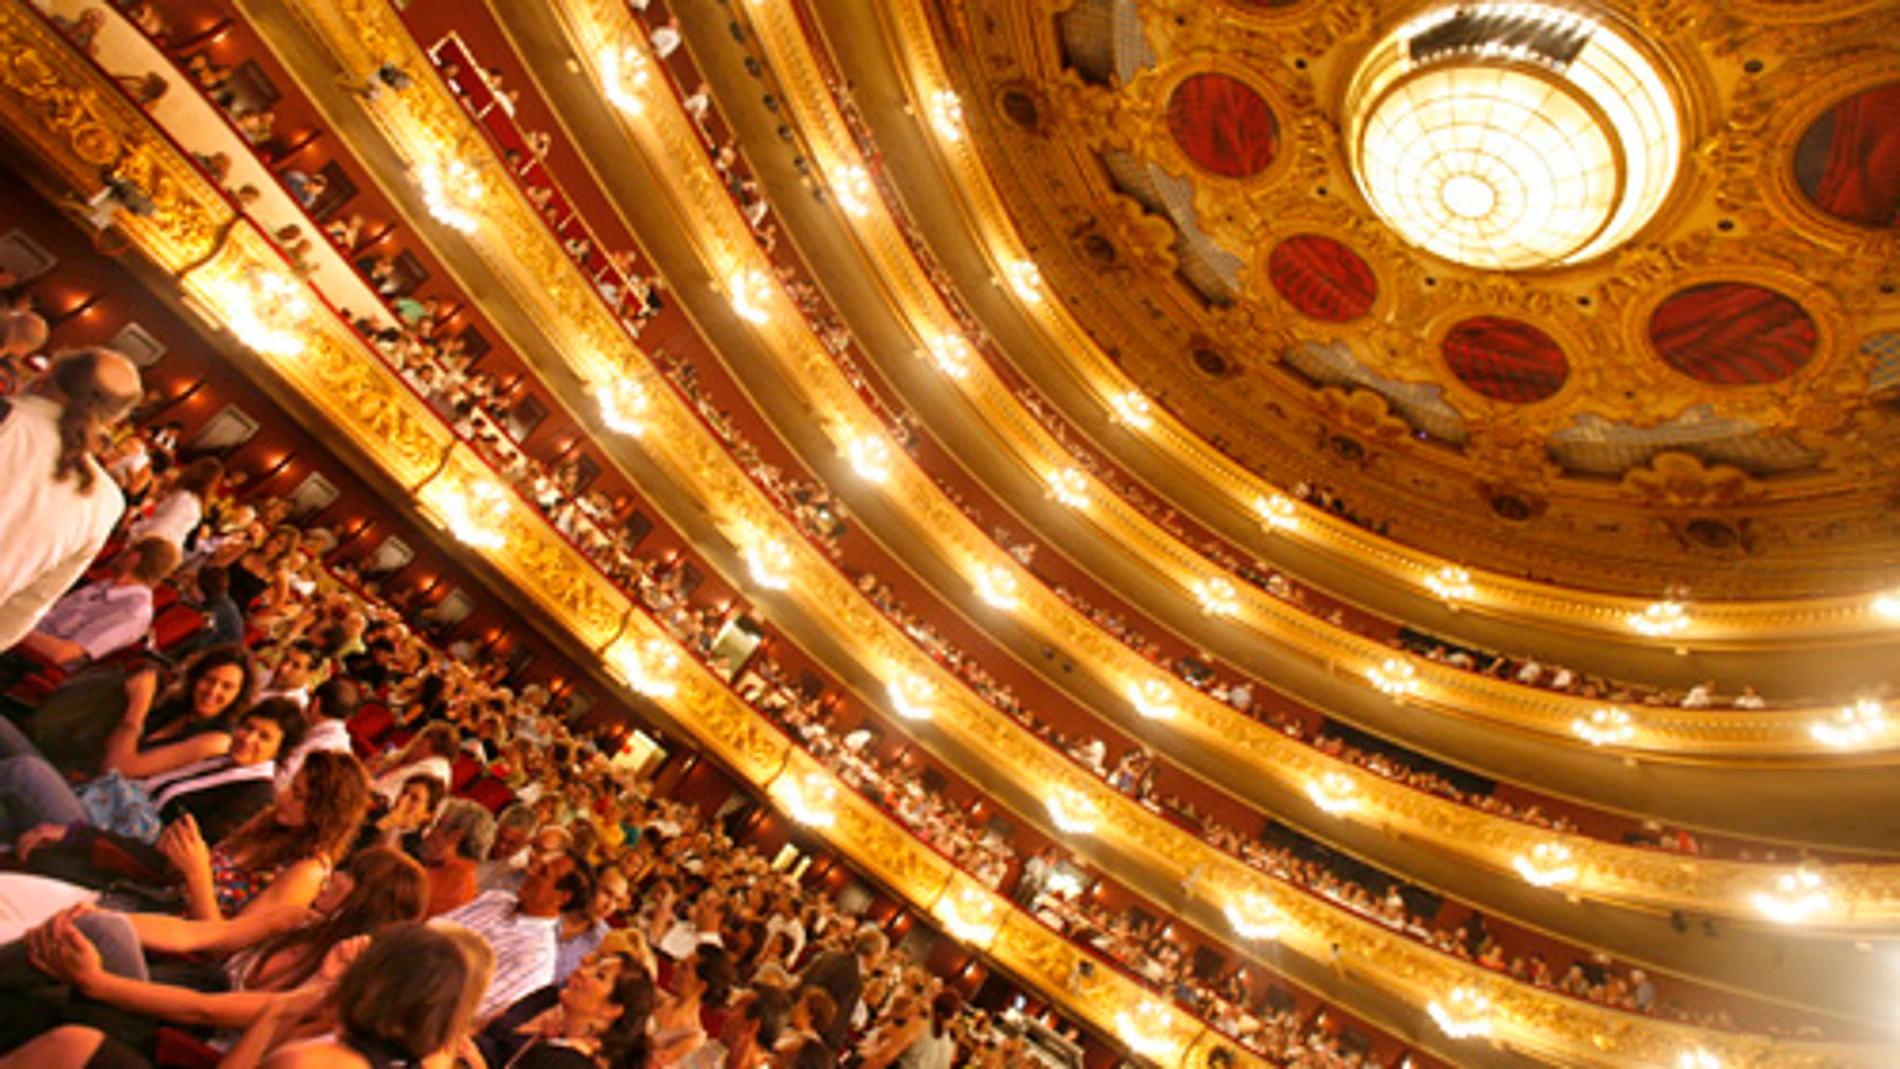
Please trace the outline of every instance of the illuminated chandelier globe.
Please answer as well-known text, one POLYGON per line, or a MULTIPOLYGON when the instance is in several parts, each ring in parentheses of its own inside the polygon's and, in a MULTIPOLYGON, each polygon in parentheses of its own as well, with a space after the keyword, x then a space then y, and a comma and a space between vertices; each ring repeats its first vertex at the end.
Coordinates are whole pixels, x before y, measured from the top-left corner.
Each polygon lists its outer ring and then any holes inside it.
POLYGON ((1538 3, 1489 3, 1436 9, 1409 21, 1384 38, 1361 65, 1347 94, 1348 152, 1357 183, 1376 213, 1408 243, 1455 262, 1486 270, 1523 270, 1576 264, 1601 256, 1628 241, 1652 218, 1670 192, 1680 168, 1682 135, 1674 100, 1660 71, 1613 27, 1576 12, 1538 3))

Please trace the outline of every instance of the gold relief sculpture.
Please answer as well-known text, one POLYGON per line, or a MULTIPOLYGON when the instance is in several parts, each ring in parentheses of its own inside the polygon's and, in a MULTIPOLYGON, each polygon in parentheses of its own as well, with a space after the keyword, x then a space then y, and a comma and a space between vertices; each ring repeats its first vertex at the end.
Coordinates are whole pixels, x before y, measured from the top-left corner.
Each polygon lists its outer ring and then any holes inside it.
MULTIPOLYGON (((1718 77, 1695 71, 1686 76, 1683 104, 1692 129, 1722 127, 1724 105, 1717 88, 1718 82, 1742 81, 1751 86, 1775 86, 1769 91, 1784 97, 1792 79, 1779 76, 1783 66, 1791 66, 1788 57, 1854 46, 1847 38, 1866 29, 1850 18, 1823 25, 1825 18, 1838 18, 1815 11, 1796 28, 1768 33, 1720 15, 1711 15, 1706 4, 1676 4, 1672 5, 1649 5, 1644 12, 1631 14, 1631 19, 1653 27, 1677 27, 1693 24, 1706 40, 1710 36, 1722 38, 1712 50, 1727 66, 1718 77), (1746 79, 1736 78, 1744 52, 1755 61, 1746 79)), ((1297 87, 1313 79, 1334 58, 1312 54, 1301 54, 1314 60, 1313 70, 1296 70, 1285 61, 1286 49, 1255 42, 1247 33, 1229 33, 1215 46, 1206 45, 1189 30, 1175 25, 1174 16, 1181 15, 1189 28, 1198 24, 1199 13, 1192 4, 1144 4, 1142 14, 1149 19, 1152 32, 1163 36, 1150 42, 1162 56, 1160 70, 1173 71, 1201 56, 1207 69, 1223 69, 1251 51, 1257 60, 1253 68, 1268 73, 1296 115, 1292 123, 1311 112, 1325 114, 1324 100, 1314 109, 1298 103, 1297 87)), ((991 4, 990 15, 1002 29, 984 38, 981 63, 987 70, 1009 66, 1012 78, 1023 79, 1025 67, 1029 76, 1055 88, 1057 93, 1094 93, 1097 103, 1093 105, 1095 114, 1121 116, 1131 105, 1138 113, 1146 109, 1153 116, 1152 93, 1139 93, 1140 77, 1132 81, 1126 93, 1128 104, 1116 102, 1112 90, 1078 88, 1074 74, 1047 60, 1056 56, 1047 19, 1022 12, 1020 8, 1000 8, 991 4), (1017 46, 1013 49, 998 46, 999 41, 1017 46)), ((1259 225, 1261 215, 1269 216, 1275 228, 1296 229, 1305 218, 1323 218, 1333 222, 1342 214, 1365 220, 1364 212, 1345 210, 1351 199, 1349 177, 1335 170, 1325 184, 1339 191, 1323 200, 1314 200, 1311 186, 1290 181, 1265 183, 1256 195, 1261 205, 1273 204, 1273 210, 1230 212, 1231 198, 1226 198, 1222 190, 1205 185, 1197 192, 1197 209, 1204 225, 1217 232, 1222 225, 1233 227, 1240 248, 1257 248, 1262 230, 1259 225), (1205 210, 1212 205, 1219 211, 1205 210)), ((1589 340, 1582 350, 1585 359, 1575 361, 1587 368, 1602 361, 1588 354, 1621 352, 1617 330, 1604 328, 1603 323, 1614 323, 1614 307, 1607 307, 1590 285, 1573 286, 1574 279, 1567 275, 1560 285, 1546 286, 1534 280, 1530 284, 1506 285, 1503 308, 1517 307, 1535 309, 1551 314, 1565 313, 1593 324, 1585 333, 1589 340), (1595 308, 1585 314, 1579 310, 1595 308)), ((954 85, 960 80, 941 69, 942 57, 935 54, 928 13, 907 3, 890 5, 899 10, 891 19, 899 27, 893 36, 897 39, 914 85, 954 85)), ((1635 398, 1669 396, 1668 406, 1618 403, 1624 391, 1576 390, 1578 398, 1594 394, 1605 398, 1600 410, 1615 418, 1646 421, 1668 418, 1668 409, 1680 410, 1683 405, 1696 403, 1697 388, 1687 383, 1672 381, 1651 367, 1638 376, 1645 389, 1630 389, 1635 398), (1682 401, 1673 400, 1687 394, 1693 399, 1682 401)), ((982 174, 983 164, 969 145, 958 145, 944 154, 965 182, 977 204, 973 224, 1000 234, 1006 244, 1019 244, 1029 236, 1015 237, 1015 228, 1032 221, 1012 219, 992 190, 983 187, 996 176, 982 174)), ((1869 268, 1895 247, 1890 234, 1867 235, 1869 253, 1852 257, 1853 263, 1844 265, 1835 261, 1822 270, 1830 275, 1827 288, 1841 294, 1843 311, 1862 307, 1867 302, 1859 300, 1878 275, 1869 268)), ((1403 255, 1403 251, 1374 244, 1372 259, 1382 265, 1392 260, 1418 265, 1401 274, 1407 275, 1401 288, 1409 294, 1408 301, 1415 306, 1421 299, 1432 305, 1449 286, 1454 291, 1466 280, 1460 273, 1417 262, 1417 258, 1403 255)), ((1830 411, 1859 404, 1849 385, 1855 377, 1837 375, 1834 368, 1821 366, 1830 363, 1865 367, 1864 359, 1837 345, 1826 347, 1826 353, 1809 368, 1815 378, 1843 382, 1843 387, 1835 395, 1830 411)), ((1750 145, 1741 144, 1752 135, 1745 129, 1724 131, 1720 136, 1736 143, 1714 153, 1705 150, 1698 154, 1704 168, 1729 175, 1733 169, 1720 161, 1762 158, 1785 160, 1785 153, 1759 153, 1750 145)), ((1749 232, 1748 222, 1731 212, 1723 224, 1724 241, 1712 246, 1716 254, 1712 262, 1726 262, 1748 257, 1760 233, 1749 232)), ((1168 393, 1171 404, 1181 404, 1199 390, 1191 372, 1169 371, 1162 386, 1151 380, 1143 384, 1149 394, 1168 393)), ((1556 528, 1586 530, 1575 526, 1569 518, 1576 505, 1564 499, 1573 492, 1570 479, 1549 487, 1551 500, 1545 502, 1556 528)), ((1253 29, 1252 23, 1280 19, 1288 26, 1312 22, 1315 16, 1309 5, 1301 5, 1293 11, 1243 15, 1226 19, 1229 25, 1253 29)), ((1505 596, 1516 608, 1528 609, 1533 603, 1565 608, 1592 599, 1527 590, 1520 601, 1516 589, 1505 596)), ((1717 220, 1712 213, 1692 216, 1679 207, 1664 216, 1663 229, 1715 231, 1717 220)), ((1061 287, 1065 297, 1092 308, 1105 299, 1094 291, 1112 289, 1120 303, 1127 306, 1124 287, 1098 287, 1079 280, 1073 286, 1061 287)), ((1202 405, 1194 413, 1207 427, 1214 427, 1230 441, 1241 441, 1249 437, 1245 421, 1230 423, 1218 419, 1212 409, 1202 405)), ((1101 126, 1093 121, 1059 131, 1056 140, 1085 144, 1106 135, 1101 126)), ((1839 510, 1862 507, 1875 497, 1864 485, 1846 479, 1839 484, 1842 492, 1855 498, 1840 497, 1839 510)), ((1742 403, 1750 418, 1770 418, 1779 414, 1772 400, 1775 391, 1757 391, 1757 396, 1742 403)), ((1576 405, 1567 402, 1539 415, 1543 434, 1569 418, 1576 405)), ((1194 455, 1196 468, 1230 471, 1242 476, 1241 483, 1250 482, 1250 477, 1202 450, 1194 455)), ((1326 133, 1323 128, 1310 137, 1288 134, 1288 151, 1305 152, 1315 143, 1325 144, 1326 133), (1292 148, 1296 142, 1306 148, 1292 148)), ((1511 544, 1487 533, 1472 549, 1482 545, 1484 553, 1466 552, 1465 556, 1487 556, 1493 548, 1506 555, 1513 552, 1511 544)), ((1406 517, 1405 529, 1425 531, 1428 536, 1435 526, 1443 531, 1443 520, 1422 514, 1406 517)), ((1455 473, 1455 468, 1445 463, 1451 482, 1464 482, 1482 491, 1487 477, 1468 470, 1461 480, 1455 473)), ((1876 66, 1891 70, 1891 53, 1878 44, 1868 48, 1881 54, 1881 60, 1869 59, 1868 77, 1876 66)), ((1063 351, 1080 355, 1084 366, 1090 365, 1094 355, 1085 343, 1062 346, 1063 351)), ((1596 617, 1610 622, 1624 614, 1620 609, 1606 612, 1570 613, 1571 619, 1596 617)), ((1148 369, 1150 364, 1125 347, 1122 358, 1130 369, 1148 369)), ((1423 571, 1429 571, 1440 563, 1409 550, 1398 551, 1411 557, 1423 571)), ((1600 495, 1590 497, 1588 507, 1599 512, 1618 507, 1614 501, 1605 502, 1600 495)), ((1154 142, 1150 135, 1135 136, 1116 131, 1113 135, 1138 146, 1154 142)), ((1052 320, 1063 315, 1065 309, 1046 306, 1035 311, 1037 316, 1052 320)), ((1825 611, 1818 614, 1835 620, 1837 626, 1851 619, 1854 614, 1825 611)), ((1439 463, 1444 457, 1424 458, 1414 455, 1407 457, 1407 464, 1439 463)), ((1120 193, 1106 192, 1095 204, 1102 205, 1125 199, 1120 193)), ((1487 412, 1474 429, 1473 439, 1483 436, 1484 424, 1497 414, 1487 412)), ((1496 522, 1508 525, 1525 523, 1523 516, 1500 516, 1496 522)), ((1676 55, 1671 63, 1692 66, 1698 61, 1687 55, 1676 55)), ((1616 277, 1619 272, 1606 270, 1592 272, 1589 278, 1616 277)), ((1585 554, 1572 554, 1580 566, 1599 558, 1585 554)), ((1247 299, 1260 299, 1257 273, 1247 299)), ((983 132, 1008 130, 1006 123, 982 126, 983 132)), ((1223 394, 1237 397, 1237 391, 1223 386, 1223 394)), ((1521 532, 1508 535, 1509 540, 1522 542, 1521 532)), ((1601 376, 1592 374, 1583 381, 1602 382, 1601 376)), ((1068 324, 1044 324, 1068 332, 1068 324)), ((1321 330, 1308 336, 1330 336, 1332 332, 1321 330)), ((1768 576, 1774 576, 1772 560, 1779 559, 1771 555, 1768 576)), ((1103 394, 1112 394, 1116 387, 1104 386, 1103 394)), ((1765 626, 1758 632, 1764 635, 1775 629, 1765 626)), ((1112 368, 1096 364, 1112 377, 1112 368)), ((1714 393, 1704 393, 1699 400, 1709 400, 1714 393)), ((1047 247, 1046 241, 1034 240, 1038 247, 1047 247)), ((1786 426, 1785 422, 1774 427, 1774 434, 1786 426)), ((1892 17, 1884 10, 1879 16, 1882 20, 1892 17)), ((1751 614, 1766 618, 1768 610, 1751 614)), ((1383 229, 1373 225, 1369 230, 1373 234, 1383 229)), ((1834 315, 1830 312, 1821 317, 1833 321, 1834 315)), ((1073 210, 1073 205, 1063 204, 1063 210, 1073 210)), ((1640 522, 1640 517, 1630 516, 1630 522, 1640 522)), ((1788 128, 1784 123, 1776 128, 1785 132, 1788 128)), ((1221 15, 1231 15, 1223 5, 1221 15)), ((1486 299, 1496 299, 1496 294, 1486 294, 1486 299)), ((1633 572, 1623 569, 1625 578, 1633 572)), ((1332 546, 1343 551, 1346 545, 1332 546)), ((1671 43, 1665 47, 1682 49, 1671 43)), ((1698 589, 1711 589, 1699 583, 1698 589)), ((1388 553, 1392 547, 1380 546, 1388 553)), ((1321 150, 1321 158, 1330 154, 1321 150)))

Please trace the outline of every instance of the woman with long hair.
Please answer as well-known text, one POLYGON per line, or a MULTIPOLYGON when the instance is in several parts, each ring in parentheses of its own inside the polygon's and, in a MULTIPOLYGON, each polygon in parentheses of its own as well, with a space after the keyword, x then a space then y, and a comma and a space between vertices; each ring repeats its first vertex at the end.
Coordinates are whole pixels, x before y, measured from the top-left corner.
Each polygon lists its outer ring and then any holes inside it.
POLYGON ((551 985, 523 997, 487 1027, 477 1039, 477 1047, 490 1067, 529 1069, 646 1069, 652 1052, 647 1032, 656 997, 656 986, 644 965, 629 950, 602 950, 592 955, 559 986, 551 985))
MULTIPOLYGON (((352 754, 324 751, 309 755, 288 788, 248 820, 210 847, 190 813, 167 825, 154 848, 84 826, 43 826, 22 839, 28 871, 84 887, 112 887, 120 899, 163 907, 178 905, 187 916, 203 920, 233 917, 248 909, 265 910, 281 906, 308 907, 337 860, 344 856, 368 808, 368 778, 359 761, 352 754)), ((16 915, 32 913, 32 903, 9 902, 16 915)))
POLYGON ((128 537, 134 541, 144 537, 161 537, 183 550, 187 539, 203 520, 209 502, 223 474, 223 464, 217 458, 207 456, 198 458, 167 474, 168 488, 160 494, 150 514, 128 526, 128 537))
POLYGON ((83 905, 67 910, 30 932, 26 940, 32 965, 88 1002, 107 1005, 133 1016, 127 1027, 112 1030, 113 1037, 136 1051, 150 1044, 146 1021, 226 1029, 248 1028, 269 1006, 274 994, 293 991, 317 980, 328 958, 351 940, 372 935, 392 924, 420 919, 426 906, 426 878, 417 863, 395 851, 379 848, 361 852, 331 876, 308 909, 281 907, 231 921, 194 921, 159 915, 106 913, 83 905), (221 967, 231 990, 215 992, 149 981, 143 976, 111 972, 93 941, 107 932, 116 938, 115 959, 124 963, 127 932, 143 952, 230 954, 221 967))
POLYGON ((868 1042, 859 1063, 859 1069, 951 1069, 957 1053, 956 1043, 951 1033, 951 1024, 962 1006, 962 998, 955 991, 943 991, 936 995, 926 1010, 920 999, 910 995, 900 996, 884 1031, 868 1042))
POLYGON ((55 692, 21 725, 40 753, 64 772, 90 774, 106 764, 108 745, 116 731, 130 720, 142 724, 143 731, 129 740, 140 771, 120 770, 131 775, 144 774, 148 765, 158 772, 210 755, 201 736, 227 735, 234 716, 249 707, 259 676, 253 661, 240 646, 211 646, 188 661, 182 673, 166 688, 157 665, 147 664, 125 671, 108 668, 82 674, 55 692))
POLYGON ((383 928, 349 963, 314 1010, 315 1028, 329 1033, 313 1039, 283 1041, 311 1023, 313 1002, 302 994, 280 997, 221 1062, 222 1069, 389 1069, 396 1067, 448 1067, 467 1041, 476 1010, 492 976, 495 962, 491 949, 477 935, 457 926, 407 922, 383 928))

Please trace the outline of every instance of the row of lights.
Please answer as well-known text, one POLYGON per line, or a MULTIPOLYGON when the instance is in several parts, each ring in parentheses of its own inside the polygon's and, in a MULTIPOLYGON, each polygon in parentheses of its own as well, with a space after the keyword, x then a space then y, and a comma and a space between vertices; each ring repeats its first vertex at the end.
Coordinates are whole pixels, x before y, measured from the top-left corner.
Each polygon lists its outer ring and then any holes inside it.
MULTIPOLYGON (((1883 742, 1889 735, 1889 724, 1882 702, 1865 698, 1840 708, 1834 715, 1817 720, 1809 725, 1810 736, 1816 741, 1835 749, 1861 749, 1883 742)), ((1594 747, 1618 746, 1628 743, 1637 735, 1638 727, 1630 713, 1620 708, 1606 707, 1594 710, 1587 716, 1573 719, 1570 726, 1573 734, 1594 747)))

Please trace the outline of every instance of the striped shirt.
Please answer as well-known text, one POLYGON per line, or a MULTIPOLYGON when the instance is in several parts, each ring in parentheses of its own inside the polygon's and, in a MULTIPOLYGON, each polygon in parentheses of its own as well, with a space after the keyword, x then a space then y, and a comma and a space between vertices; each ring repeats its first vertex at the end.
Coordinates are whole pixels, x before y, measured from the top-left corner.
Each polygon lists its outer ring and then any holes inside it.
POLYGON ((554 982, 559 916, 535 917, 520 915, 517 897, 508 891, 488 891, 463 906, 441 915, 440 919, 465 926, 486 940, 495 957, 494 974, 476 1017, 479 1022, 497 1016, 522 997, 554 982))

